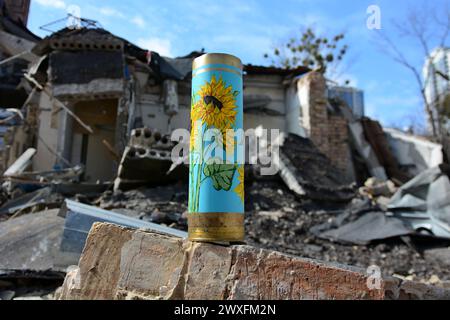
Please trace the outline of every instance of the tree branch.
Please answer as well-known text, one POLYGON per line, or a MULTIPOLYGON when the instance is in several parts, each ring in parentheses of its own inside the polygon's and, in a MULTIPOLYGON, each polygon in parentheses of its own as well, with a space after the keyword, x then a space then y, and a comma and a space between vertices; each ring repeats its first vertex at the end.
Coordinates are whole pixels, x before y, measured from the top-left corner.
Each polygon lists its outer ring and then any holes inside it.
POLYGON ((384 45, 383 49, 393 60, 402 65, 413 73, 415 79, 418 85, 422 99, 425 105, 425 110, 429 119, 431 125, 433 137, 437 137, 437 130, 431 106, 426 96, 425 91, 424 83, 420 74, 419 70, 410 63, 402 52, 394 42, 386 35, 380 31, 377 31, 377 34, 383 41, 391 50, 393 52, 389 53, 384 45))

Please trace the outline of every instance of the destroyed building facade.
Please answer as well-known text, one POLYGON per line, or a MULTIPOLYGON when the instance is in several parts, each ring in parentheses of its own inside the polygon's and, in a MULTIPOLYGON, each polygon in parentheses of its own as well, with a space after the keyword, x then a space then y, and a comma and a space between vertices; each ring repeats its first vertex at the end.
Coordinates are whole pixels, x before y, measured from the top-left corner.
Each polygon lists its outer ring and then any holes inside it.
MULTIPOLYGON (((0 171, 2 172, 16 160, 26 149, 26 145, 34 144, 30 140, 28 134, 31 128, 22 124, 22 119, 18 110, 20 110, 26 101, 30 88, 24 86, 23 79, 23 72, 27 69, 30 62, 37 58, 30 52, 40 38, 33 34, 25 27, 28 19, 29 5, 30 1, 23 0, 19 1, 1 0, 0 3, 0 106, 3 110, 1 115, 0 128, 0 171)), ((31 111, 28 116, 33 116, 31 111)))
MULTIPOLYGON (((172 130, 178 128, 189 128, 191 67, 192 59, 201 54, 194 52, 187 56, 175 59, 160 57, 157 53, 144 50, 100 28, 88 28, 79 30, 63 29, 38 42, 32 51, 38 58, 33 61, 26 75, 28 85, 38 88, 35 92, 35 97, 28 99, 27 104, 35 104, 37 114, 36 129, 37 153, 33 160, 33 171, 43 171, 80 164, 85 167, 84 179, 91 182, 111 180, 117 172, 117 159, 123 152, 133 129, 144 127, 158 132, 161 137, 169 137, 172 130)), ((267 129, 274 129, 311 138, 321 151, 330 157, 337 167, 347 170, 350 154, 346 121, 343 116, 331 109, 327 100, 325 79, 322 75, 302 67, 292 70, 269 67, 246 65, 244 79, 245 129, 261 126, 267 129)))
MULTIPOLYGON (((128 182, 136 181, 157 171, 165 172, 170 168, 171 132, 178 128, 190 129, 191 77, 192 60, 203 52, 193 52, 183 57, 174 58, 162 57, 156 52, 145 50, 93 24, 77 28, 64 28, 40 40, 25 27, 27 7, 24 1, 21 15, 17 6, 9 12, 7 5, 3 5, 1 38, 2 66, 21 64, 19 71, 7 74, 8 81, 16 81, 12 88, 21 92, 20 101, 2 100, 2 108, 22 109, 23 124, 8 128, 2 153, 2 167, 3 171, 29 147, 37 148, 37 152, 32 161, 32 170, 38 172, 54 170, 81 165, 84 169, 82 180, 89 182, 111 181, 116 177, 128 182), (153 168, 151 172, 138 171, 149 167, 153 168)), ((375 176, 382 179, 393 176, 384 169, 386 153, 393 163, 406 158, 405 153, 391 155, 390 146, 398 144, 399 136, 382 130, 378 138, 370 137, 367 126, 362 126, 362 101, 355 106, 342 99, 335 99, 336 90, 329 86, 323 75, 304 67, 287 69, 246 64, 244 68, 244 129, 257 128, 273 129, 311 139, 318 150, 328 157, 334 166, 344 172, 348 181, 364 181, 367 176, 375 176), (361 174, 354 150, 362 160, 366 173, 361 174), (376 145, 381 139, 385 145, 383 153, 376 145)), ((419 155, 418 163, 426 163, 431 151, 438 154, 439 145, 416 152, 422 145, 410 140, 411 146, 403 149, 419 155)), ((421 171, 426 167, 415 168, 397 163, 401 170, 421 171)), ((166 177, 156 174, 152 178, 157 181, 166 177)), ((440 163, 443 159, 436 158, 433 163, 440 163)), ((363 93, 355 91, 361 98, 363 93)))

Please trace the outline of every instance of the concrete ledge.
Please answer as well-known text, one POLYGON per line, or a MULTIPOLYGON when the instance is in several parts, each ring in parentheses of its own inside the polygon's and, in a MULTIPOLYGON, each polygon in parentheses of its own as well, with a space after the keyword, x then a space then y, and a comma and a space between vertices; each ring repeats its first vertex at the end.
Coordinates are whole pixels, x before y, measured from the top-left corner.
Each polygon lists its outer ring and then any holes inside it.
MULTIPOLYGON (((339 265, 328 264, 243 245, 225 246, 203 243, 195 243, 164 235, 140 230, 134 230, 107 223, 95 223, 90 232, 78 267, 67 274, 59 299, 247 299, 361 299, 412 298, 421 296, 417 292, 412 296, 402 295, 401 285, 393 279, 381 280, 379 289, 370 290, 367 285, 368 276, 358 269, 339 265), (384 294, 389 289, 389 298, 384 294)), ((429 292, 424 297, 432 297, 436 292, 427 291, 422 288, 420 292, 429 292)))

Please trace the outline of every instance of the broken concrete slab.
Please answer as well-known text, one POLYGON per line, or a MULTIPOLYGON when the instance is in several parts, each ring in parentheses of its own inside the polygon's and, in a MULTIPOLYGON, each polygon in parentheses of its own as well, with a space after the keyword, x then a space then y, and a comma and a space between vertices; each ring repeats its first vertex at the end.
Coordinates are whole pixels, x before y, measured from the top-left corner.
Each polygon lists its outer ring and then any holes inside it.
POLYGON ((37 39, 33 41, 29 41, 32 39, 25 39, 20 36, 16 35, 0 30, 0 40, 2 44, 2 50, 4 47, 9 55, 14 56, 21 54, 20 58, 24 59, 31 62, 37 59, 37 57, 29 51, 35 46, 35 42, 37 39))
POLYGON ((284 139, 283 144, 279 152, 278 167, 280 171, 279 175, 290 189, 298 195, 303 197, 325 201, 347 202, 354 197, 355 191, 351 184, 347 183, 344 173, 333 165, 327 157, 314 145, 310 139, 304 138, 294 134, 288 134, 284 139))
POLYGON ((16 271, 22 271, 30 273, 50 271, 57 272, 62 272, 65 270, 55 267, 55 256, 58 251, 64 223, 64 219, 57 216, 58 210, 54 209, 25 215, 0 223, 0 257, 0 270, 4 273, 10 275, 16 271))
POLYGON ((385 134, 391 150, 400 166, 402 168, 408 172, 412 176, 414 176, 425 170, 442 164, 444 161, 442 149, 442 145, 430 141, 425 138, 408 134, 396 129, 388 128, 382 128, 385 134))
POLYGON ((147 128, 132 129, 129 142, 123 153, 118 169, 118 173, 114 186, 114 190, 124 190, 143 185, 154 185, 181 180, 186 180, 188 167, 182 166, 178 166, 172 169, 172 163, 171 150, 175 144, 170 139, 169 134, 161 134, 158 130, 147 128))
POLYGON ((272 251, 241 245, 227 247, 212 244, 194 243, 163 235, 139 230, 133 230, 106 223, 95 223, 90 232, 77 270, 67 275, 59 299, 236 299, 384 299, 384 281, 378 289, 368 290, 367 282, 368 276, 360 269, 291 256, 272 251))
POLYGON ((71 182, 78 181, 80 176, 83 172, 84 168, 80 165, 73 166, 75 167, 54 170, 33 172, 21 172, 20 174, 16 174, 8 176, 12 180, 18 182, 22 181, 24 183, 28 182, 30 183, 47 182, 56 184, 64 182, 68 183, 71 182))
POLYGON ((366 117, 364 117, 360 120, 363 127, 365 137, 368 142, 372 148, 379 162, 384 168, 388 177, 395 180, 400 182, 404 182, 408 181, 411 177, 407 173, 402 171, 399 166, 398 162, 393 153, 390 147, 382 127, 379 122, 366 117))
POLYGON ((386 172, 384 168, 380 163, 373 149, 366 139, 364 135, 364 130, 362 124, 358 120, 348 124, 351 136, 355 146, 360 156, 364 159, 369 171, 371 175, 381 180, 387 180, 387 176, 386 172))
POLYGON ((19 174, 23 172, 31 163, 31 159, 36 153, 36 149, 34 148, 28 148, 9 168, 5 171, 3 175, 6 177, 19 174))

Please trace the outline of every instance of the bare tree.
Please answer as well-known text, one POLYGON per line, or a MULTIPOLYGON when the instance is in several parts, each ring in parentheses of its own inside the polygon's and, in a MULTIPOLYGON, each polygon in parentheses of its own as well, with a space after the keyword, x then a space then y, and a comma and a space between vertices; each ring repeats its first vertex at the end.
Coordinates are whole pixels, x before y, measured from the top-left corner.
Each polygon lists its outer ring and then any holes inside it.
MULTIPOLYGON (((294 68, 300 66, 305 66, 323 74, 327 74, 328 77, 336 79, 339 77, 338 70, 342 64, 342 60, 346 57, 348 49, 348 45, 343 43, 345 35, 343 32, 330 36, 319 34, 315 31, 313 25, 309 27, 303 27, 301 32, 292 37, 287 41, 273 48, 273 52, 264 54, 264 57, 269 60, 273 66, 285 68, 294 68)), ((350 82, 346 79, 345 84, 350 82)))
MULTIPOLYGON (((402 21, 392 21, 393 28, 402 39, 407 39, 418 45, 425 57, 431 57, 432 46, 444 47, 447 42, 450 30, 450 12, 447 4, 444 8, 430 7, 426 3, 425 5, 409 9, 405 17, 402 21)), ((377 35, 381 49, 401 65, 410 70, 413 75, 419 89, 421 98, 423 102, 432 133, 433 137, 439 138, 441 134, 436 126, 442 120, 439 113, 437 119, 433 112, 433 106, 440 101, 440 97, 436 97, 435 101, 430 101, 426 94, 426 84, 430 79, 424 79, 421 72, 421 65, 417 67, 407 55, 407 50, 403 49, 385 32, 378 30, 377 35)), ((432 70, 427 77, 436 77, 439 70, 432 70)))

